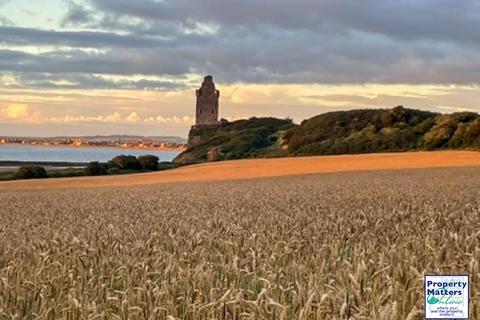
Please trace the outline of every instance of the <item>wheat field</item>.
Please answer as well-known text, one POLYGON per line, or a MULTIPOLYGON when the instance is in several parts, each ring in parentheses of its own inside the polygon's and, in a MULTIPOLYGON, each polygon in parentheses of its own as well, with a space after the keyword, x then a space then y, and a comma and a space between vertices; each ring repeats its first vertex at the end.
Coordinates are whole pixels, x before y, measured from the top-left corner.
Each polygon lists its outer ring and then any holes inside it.
POLYGON ((195 165, 190 165, 171 170, 138 174, 134 174, 48 179, 20 180, 0 182, 0 192, 6 190, 77 189, 81 188, 141 186, 163 183, 184 182, 203 182, 229 180, 239 180, 296 175, 342 172, 408 169, 462 167, 473 166, 480 167, 480 152, 472 151, 423 151, 421 152, 374 153, 365 154, 320 156, 253 159, 248 159, 212 162, 195 165))
POLYGON ((156 186, 50 191, 5 191, 0 194, 0 319, 370 319, 423 319, 423 273, 467 273, 471 275, 471 319, 480 319, 479 267, 480 253, 480 170, 476 168, 452 168, 312 175, 240 181, 165 184, 156 186))

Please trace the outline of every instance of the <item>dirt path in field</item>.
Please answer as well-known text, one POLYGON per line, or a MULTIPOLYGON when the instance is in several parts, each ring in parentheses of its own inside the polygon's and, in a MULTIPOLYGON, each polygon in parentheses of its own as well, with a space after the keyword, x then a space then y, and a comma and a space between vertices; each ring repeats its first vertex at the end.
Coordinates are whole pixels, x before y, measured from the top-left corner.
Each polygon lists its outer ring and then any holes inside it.
POLYGON ((113 176, 51 179, 41 180, 31 180, 0 182, 0 190, 22 190, 59 189, 101 187, 110 187, 144 185, 158 184, 162 183, 246 179, 268 177, 319 173, 399 169, 480 166, 480 152, 456 151, 436 152, 388 153, 376 154, 327 156, 270 159, 240 160, 195 165, 167 171, 141 174, 113 176))

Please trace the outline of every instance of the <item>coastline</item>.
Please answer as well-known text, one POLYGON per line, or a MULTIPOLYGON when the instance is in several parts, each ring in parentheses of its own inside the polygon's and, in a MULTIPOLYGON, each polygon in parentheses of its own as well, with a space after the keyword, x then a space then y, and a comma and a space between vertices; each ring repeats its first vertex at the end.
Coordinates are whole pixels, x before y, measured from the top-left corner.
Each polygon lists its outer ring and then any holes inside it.
POLYGON ((28 147, 49 148, 47 147, 56 148, 70 148, 74 149, 87 148, 93 148, 112 149, 135 150, 140 150, 163 151, 173 151, 182 152, 187 149, 183 147, 174 148, 176 147, 140 147, 130 146, 132 147, 112 146, 86 145, 79 145, 81 146, 73 145, 54 145, 32 144, 10 143, 4 143, 0 145, 1 146, 9 146, 28 147))
POLYGON ((22 166, 27 165, 39 166, 60 167, 82 167, 87 166, 88 163, 81 162, 51 161, 16 161, 4 160, 0 160, 0 167, 13 167, 13 168, 22 166))
POLYGON ((0 159, 0 173, 12 172, 23 166, 40 166, 50 170, 65 169, 72 169, 86 167, 90 161, 87 157, 15 157, 15 149, 20 149, 38 150, 34 153, 43 153, 42 149, 48 152, 59 153, 74 153, 81 154, 83 149, 88 153, 106 152, 112 155, 98 162, 106 162, 115 156, 123 154, 132 154, 137 156, 141 154, 148 154, 167 153, 171 152, 172 154, 181 153, 184 149, 176 148, 149 148, 135 147, 99 146, 81 145, 83 146, 57 145, 48 145, 5 143, 0 145, 0 150, 3 146, 4 150, 13 150, 13 154, 9 155, 3 155, 0 159))

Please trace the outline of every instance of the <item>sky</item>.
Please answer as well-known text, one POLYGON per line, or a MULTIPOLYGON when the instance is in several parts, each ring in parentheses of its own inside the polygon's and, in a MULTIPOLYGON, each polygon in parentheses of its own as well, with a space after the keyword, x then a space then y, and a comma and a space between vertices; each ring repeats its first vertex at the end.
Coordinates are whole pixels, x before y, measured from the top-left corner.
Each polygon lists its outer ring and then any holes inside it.
POLYGON ((195 93, 205 75, 212 74, 221 93, 220 116, 229 120, 261 116, 288 117, 297 122, 314 115, 330 111, 364 108, 389 108, 398 105, 447 113, 462 111, 480 112, 480 2, 476 0, 451 1, 447 0, 192 0, 0 0, 0 135, 33 136, 112 134, 170 135, 187 136, 189 127, 194 123, 195 93))

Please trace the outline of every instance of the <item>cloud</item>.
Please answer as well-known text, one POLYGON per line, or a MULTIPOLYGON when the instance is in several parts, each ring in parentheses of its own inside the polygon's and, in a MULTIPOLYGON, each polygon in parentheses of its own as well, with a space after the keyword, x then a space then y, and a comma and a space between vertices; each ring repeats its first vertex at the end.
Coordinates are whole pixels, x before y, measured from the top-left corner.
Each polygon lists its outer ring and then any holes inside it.
POLYGON ((46 122, 57 123, 128 123, 132 124, 137 123, 153 124, 158 123, 166 124, 183 125, 191 125, 195 122, 195 118, 188 116, 179 117, 175 116, 171 117, 165 117, 161 115, 154 117, 144 117, 140 116, 137 112, 132 112, 129 114, 122 116, 119 112, 115 112, 107 115, 90 116, 86 116, 82 115, 78 116, 67 116, 46 118, 42 119, 46 122))
POLYGON ((2 108, 0 105, 0 120, 6 121, 35 122, 41 121, 41 116, 39 112, 31 109, 27 104, 15 103, 11 103, 2 108))
POLYGON ((248 0, 232 2, 221 0, 166 0, 162 1, 144 0, 135 1, 123 0, 90 0, 90 4, 99 10, 119 16, 128 16, 153 21, 170 21, 186 25, 196 22, 216 24, 224 28, 244 27, 248 29, 264 27, 295 31, 308 31, 348 34, 351 30, 375 34, 380 34, 396 39, 445 40, 456 42, 478 43, 480 36, 477 31, 480 27, 479 13, 480 6, 477 0, 465 0, 459 3, 448 0, 409 0, 401 2, 394 0, 366 0, 362 1, 352 0, 248 0))
POLYGON ((7 18, 3 16, 0 16, 0 26, 4 25, 8 25, 12 24, 11 20, 10 20, 7 18))
POLYGON ((173 116, 175 117, 166 117, 159 115, 160 116, 153 117, 149 117, 143 120, 148 123, 160 123, 165 124, 170 123, 182 125, 192 125, 196 122, 194 117, 187 116, 179 117, 173 116))
POLYGON ((0 72, 12 72, 18 74, 22 85, 39 88, 119 88, 173 90, 183 86, 174 80, 193 74, 214 74, 220 84, 248 83, 349 84, 379 83, 392 84, 458 84, 465 85, 480 83, 480 17, 480 3, 475 0, 453 1, 445 0, 408 0, 404 1, 384 0, 246 0, 233 2, 221 0, 136 0, 76 0, 68 2, 68 10, 60 20, 61 29, 47 30, 10 26, 0 26, 0 72), (152 76, 166 78, 171 81, 144 79, 120 82, 107 80, 97 75, 152 76), (43 50, 31 50, 32 46, 43 50))
POLYGON ((0 43, 18 45, 56 46, 60 45, 73 47, 90 48, 117 47, 133 47, 137 48, 160 47, 169 43, 166 39, 154 39, 135 34, 125 35, 121 35, 113 32, 91 31, 67 31, 45 30, 11 26, 0 26, 0 43))
MULTIPOLYGON (((12 21, 6 17, 2 14, 1 16, 0 14, 0 26, 3 25, 11 25, 12 23, 12 21)), ((0 0, 0 8, 7 3, 11 1, 9 0, 0 0)))
POLYGON ((134 89, 164 91, 175 91, 185 88, 185 84, 180 82, 183 79, 177 79, 177 82, 148 78, 123 78, 116 76, 106 76, 97 74, 85 73, 60 73, 32 72, 17 71, 15 74, 8 74, 0 75, 0 84, 10 88, 24 88, 47 89, 134 89))
POLYGON ((80 50, 73 50, 53 51, 45 53, 34 54, 16 50, 0 50, 0 71, 6 71, 40 73, 51 73, 66 74, 70 73, 89 74, 87 73, 118 75, 155 75, 160 76, 164 75, 177 76, 181 76, 190 73, 191 71, 188 59, 184 60, 181 56, 190 55, 189 53, 173 52, 163 59, 158 59, 158 52, 154 51, 143 51, 141 54, 133 49, 120 49, 114 50, 104 53, 93 53, 80 50))
POLYGON ((133 112, 127 116, 126 121, 129 122, 137 122, 141 120, 140 116, 136 113, 138 112, 133 112))
POLYGON ((11 104, 1 110, 1 114, 4 118, 9 119, 21 119, 28 118, 30 114, 29 111, 28 106, 23 104, 11 104))
POLYGON ((126 122, 128 121, 117 112, 110 114, 106 115, 90 116, 78 115, 80 116, 71 116, 67 115, 62 117, 58 117, 46 118, 43 120, 46 122, 50 122, 59 123, 64 122, 68 123, 83 122, 87 123, 96 122, 115 123, 126 122))
MULTIPOLYGON (((146 75, 182 77, 192 73, 206 74, 213 73, 219 83, 245 82, 250 83, 409 83, 454 83, 461 84, 480 83, 480 75, 477 71, 480 67, 480 51, 468 48, 440 47, 435 53, 419 44, 416 55, 411 52, 412 48, 404 48, 403 44, 384 40, 362 48, 357 42, 364 40, 367 44, 370 38, 362 34, 354 39, 339 39, 324 37, 324 46, 311 46, 309 38, 302 38, 291 35, 285 37, 284 42, 261 45, 261 39, 235 42, 228 40, 222 44, 206 46, 187 45, 180 47, 165 48, 161 51, 150 49, 114 49, 103 52, 91 52, 83 50, 59 50, 35 54, 17 50, 0 50, 0 71, 48 74, 93 74, 146 75), (292 50, 292 47, 301 47, 303 50, 292 50)), ((148 87, 151 83, 143 82, 144 87, 148 87)), ((138 83, 137 87, 142 87, 142 83, 138 83)))
POLYGON ((73 1, 68 1, 68 10, 66 14, 63 18, 61 23, 62 27, 77 26, 81 25, 83 26, 87 25, 93 21, 92 12, 83 6, 73 1))

